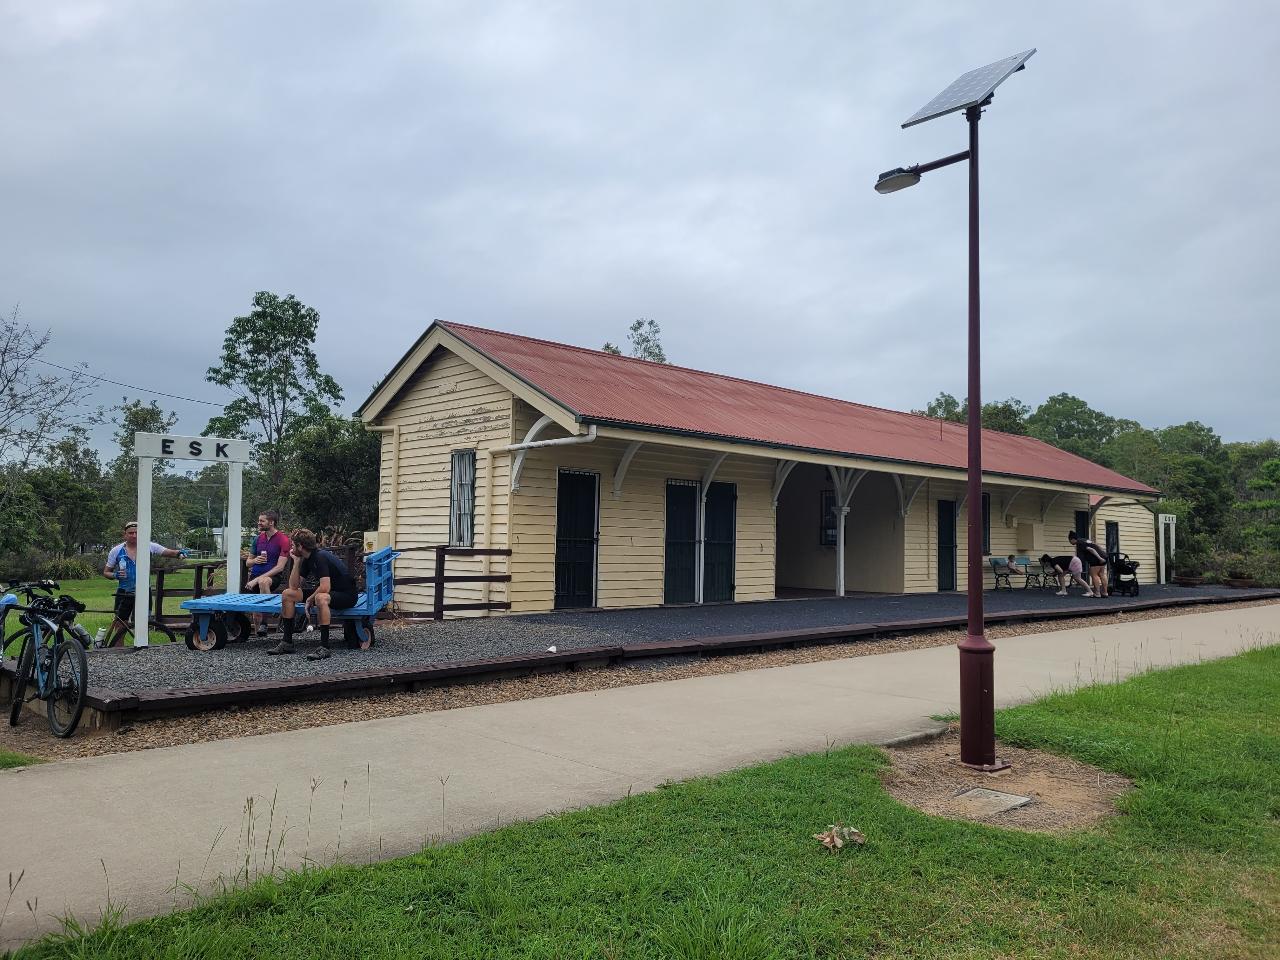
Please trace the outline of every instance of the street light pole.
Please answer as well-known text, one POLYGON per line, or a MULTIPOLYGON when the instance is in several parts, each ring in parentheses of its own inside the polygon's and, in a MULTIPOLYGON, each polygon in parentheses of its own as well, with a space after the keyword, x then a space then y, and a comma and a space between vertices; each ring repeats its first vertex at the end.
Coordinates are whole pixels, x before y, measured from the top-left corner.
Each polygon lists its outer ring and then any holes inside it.
POLYGON ((1035 52, 1034 48, 962 75, 903 124, 904 128, 964 109, 969 130, 969 151, 907 168, 896 168, 878 175, 876 191, 885 195, 917 184, 923 174, 967 159, 969 164, 967 495, 967 629, 965 638, 958 644, 960 664, 961 763, 990 773, 1010 767, 1010 763, 996 758, 994 728, 994 646, 985 638, 983 600, 984 593, 981 398, 981 346, 979 248, 979 179, 978 126, 983 108, 990 103, 997 85, 1021 69, 1035 52))
POLYGON ((968 370, 967 454, 967 635, 958 645, 960 662, 961 763, 986 770, 1004 769, 1010 765, 995 757, 993 664, 995 647, 985 638, 983 593, 984 585, 982 528, 981 352, 979 245, 979 201, 978 126, 982 110, 980 104, 966 109, 969 133, 968 370))

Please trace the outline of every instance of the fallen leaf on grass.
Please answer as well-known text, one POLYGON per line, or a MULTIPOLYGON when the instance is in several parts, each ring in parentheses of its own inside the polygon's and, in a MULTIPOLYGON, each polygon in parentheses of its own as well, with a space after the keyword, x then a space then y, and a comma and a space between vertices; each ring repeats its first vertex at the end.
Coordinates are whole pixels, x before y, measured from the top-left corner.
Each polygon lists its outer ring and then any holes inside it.
POLYGON ((836 851, 843 847, 846 842, 861 845, 865 844, 866 840, 865 835, 855 828, 844 826, 840 824, 834 824, 829 826, 827 831, 812 835, 817 840, 825 847, 830 850, 836 851))

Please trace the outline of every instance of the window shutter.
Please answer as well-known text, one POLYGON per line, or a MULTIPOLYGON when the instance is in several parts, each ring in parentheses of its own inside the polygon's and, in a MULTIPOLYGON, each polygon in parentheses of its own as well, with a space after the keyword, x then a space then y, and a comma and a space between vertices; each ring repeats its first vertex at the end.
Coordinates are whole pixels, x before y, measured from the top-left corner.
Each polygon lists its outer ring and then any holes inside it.
POLYGON ((476 451, 472 450, 453 451, 451 464, 449 544, 456 546, 472 546, 474 542, 474 514, 476 463, 476 451))

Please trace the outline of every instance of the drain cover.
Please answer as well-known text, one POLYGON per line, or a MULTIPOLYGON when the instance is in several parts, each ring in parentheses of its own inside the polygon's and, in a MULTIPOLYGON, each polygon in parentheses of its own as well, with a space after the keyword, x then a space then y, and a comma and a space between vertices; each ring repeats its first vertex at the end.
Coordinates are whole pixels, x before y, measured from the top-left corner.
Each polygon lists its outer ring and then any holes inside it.
POLYGON ((954 798, 954 802, 962 807, 972 815, 988 816, 1024 806, 1032 802, 1031 797, 996 791, 984 788, 974 788, 962 792, 954 798))

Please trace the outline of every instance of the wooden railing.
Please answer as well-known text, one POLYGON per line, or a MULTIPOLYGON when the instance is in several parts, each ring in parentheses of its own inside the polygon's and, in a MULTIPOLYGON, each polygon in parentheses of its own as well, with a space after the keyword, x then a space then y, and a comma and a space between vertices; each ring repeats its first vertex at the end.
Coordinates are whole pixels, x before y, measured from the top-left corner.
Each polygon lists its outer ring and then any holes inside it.
POLYGON ((430 584, 434 585, 432 619, 443 620, 445 612, 491 610, 510 610, 510 601, 490 601, 475 603, 444 603, 445 585, 453 583, 510 583, 511 574, 470 574, 446 575, 446 557, 477 557, 494 556, 511 557, 512 549, 459 547, 440 545, 435 546, 395 548, 401 553, 416 552, 433 552, 435 556, 434 575, 429 577, 396 577, 396 586, 430 584))
POLYGON ((158 569, 155 574, 156 579, 153 596, 155 620, 172 624, 189 620, 190 614, 183 612, 166 615, 163 610, 163 602, 166 597, 181 597, 185 599, 198 599, 204 596, 224 592, 214 586, 215 573, 225 566, 225 561, 202 562, 170 570, 158 569), (188 573, 193 574, 193 585, 189 588, 165 588, 166 575, 174 576, 188 573))

